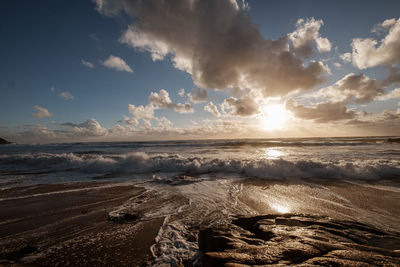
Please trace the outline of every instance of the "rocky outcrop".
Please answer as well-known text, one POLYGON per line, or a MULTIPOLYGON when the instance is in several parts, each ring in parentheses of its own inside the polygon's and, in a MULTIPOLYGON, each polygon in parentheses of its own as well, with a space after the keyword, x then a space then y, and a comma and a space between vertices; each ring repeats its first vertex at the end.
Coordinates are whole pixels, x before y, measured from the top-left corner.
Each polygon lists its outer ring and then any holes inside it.
POLYGON ((0 145, 3 144, 10 144, 12 143, 2 138, 0 138, 0 145))
POLYGON ((288 214, 284 215, 269 215, 244 218, 238 218, 228 225, 214 227, 201 230, 199 234, 199 247, 203 254, 203 266, 235 266, 258 265, 277 265, 284 266, 288 265, 305 266, 400 266, 400 234, 384 232, 368 225, 352 221, 346 221, 334 220, 327 217, 304 215, 288 214))
POLYGON ((135 212, 110 212, 107 217, 107 220, 113 222, 120 223, 131 222, 139 220, 143 215, 141 213, 135 212))

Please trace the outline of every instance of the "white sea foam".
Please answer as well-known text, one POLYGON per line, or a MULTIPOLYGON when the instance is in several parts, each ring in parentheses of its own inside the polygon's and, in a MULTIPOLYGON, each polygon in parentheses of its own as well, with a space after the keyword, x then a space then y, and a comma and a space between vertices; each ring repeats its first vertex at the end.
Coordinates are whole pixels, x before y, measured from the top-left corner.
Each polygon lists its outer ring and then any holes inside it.
POLYGON ((185 157, 177 154, 173 155, 158 154, 150 155, 142 152, 119 155, 83 154, 65 153, 54 154, 48 153, 28 153, 13 155, 0 155, 0 167, 5 173, 8 169, 15 170, 39 170, 88 173, 103 173, 133 174, 163 172, 164 173, 185 173, 189 174, 224 173, 238 174, 248 177, 273 179, 290 178, 315 178, 338 179, 379 179, 396 177, 400 176, 400 169, 399 162, 389 161, 384 162, 371 160, 367 161, 360 160, 351 162, 339 161, 324 162, 308 160, 260 159, 229 159, 198 157, 185 157))

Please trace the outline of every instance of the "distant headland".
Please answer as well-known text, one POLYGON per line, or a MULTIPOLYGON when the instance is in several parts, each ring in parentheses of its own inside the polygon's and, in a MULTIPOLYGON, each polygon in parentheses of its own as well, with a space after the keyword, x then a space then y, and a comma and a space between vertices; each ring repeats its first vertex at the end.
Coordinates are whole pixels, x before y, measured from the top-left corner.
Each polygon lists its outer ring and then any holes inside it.
POLYGON ((10 144, 12 143, 2 138, 0 138, 0 145, 3 144, 10 144))

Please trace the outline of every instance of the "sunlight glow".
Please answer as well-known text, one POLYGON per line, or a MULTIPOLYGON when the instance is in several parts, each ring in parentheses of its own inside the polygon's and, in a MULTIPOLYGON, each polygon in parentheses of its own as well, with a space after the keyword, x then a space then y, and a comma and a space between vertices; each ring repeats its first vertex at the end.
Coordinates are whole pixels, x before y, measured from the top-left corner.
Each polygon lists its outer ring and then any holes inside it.
POLYGON ((283 213, 281 214, 288 213, 290 212, 290 208, 289 207, 274 203, 275 204, 272 204, 270 205, 272 209, 276 210, 279 213, 283 213))
POLYGON ((264 106, 263 111, 263 115, 262 119, 263 127, 267 130, 271 131, 275 130, 279 130, 283 129, 289 117, 289 113, 288 112, 282 104, 268 104, 264 106))
POLYGON ((265 158, 270 159, 276 159, 280 158, 286 154, 277 148, 267 148, 264 150, 264 154, 265 158))

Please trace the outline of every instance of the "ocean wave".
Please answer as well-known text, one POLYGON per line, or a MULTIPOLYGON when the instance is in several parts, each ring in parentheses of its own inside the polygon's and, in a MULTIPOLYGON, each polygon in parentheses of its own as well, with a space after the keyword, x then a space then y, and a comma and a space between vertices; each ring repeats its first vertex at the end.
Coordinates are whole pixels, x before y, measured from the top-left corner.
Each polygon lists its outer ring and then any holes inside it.
POLYGON ((330 147, 337 146, 367 146, 376 145, 381 143, 374 140, 369 140, 365 141, 344 141, 340 142, 336 141, 234 141, 228 142, 214 143, 213 146, 225 148, 223 147, 241 147, 245 146, 256 147, 321 147, 326 146, 330 147))
POLYGON ((213 158, 185 157, 178 155, 168 155, 164 154, 154 155, 139 152, 124 155, 112 156, 89 154, 62 153, 58 154, 44 153, 28 153, 16 155, 0 155, 0 167, 2 171, 21 169, 37 170, 72 171, 86 173, 110 173, 133 174, 163 172, 168 173, 186 173, 194 175, 212 173, 227 173, 238 174, 249 177, 275 179, 286 178, 312 178, 343 179, 347 178, 358 179, 379 179, 400 177, 400 166, 396 163, 388 161, 384 163, 370 161, 340 162, 320 162, 309 160, 290 161, 282 159, 269 160, 265 159, 252 160, 248 159, 242 160, 213 158))

